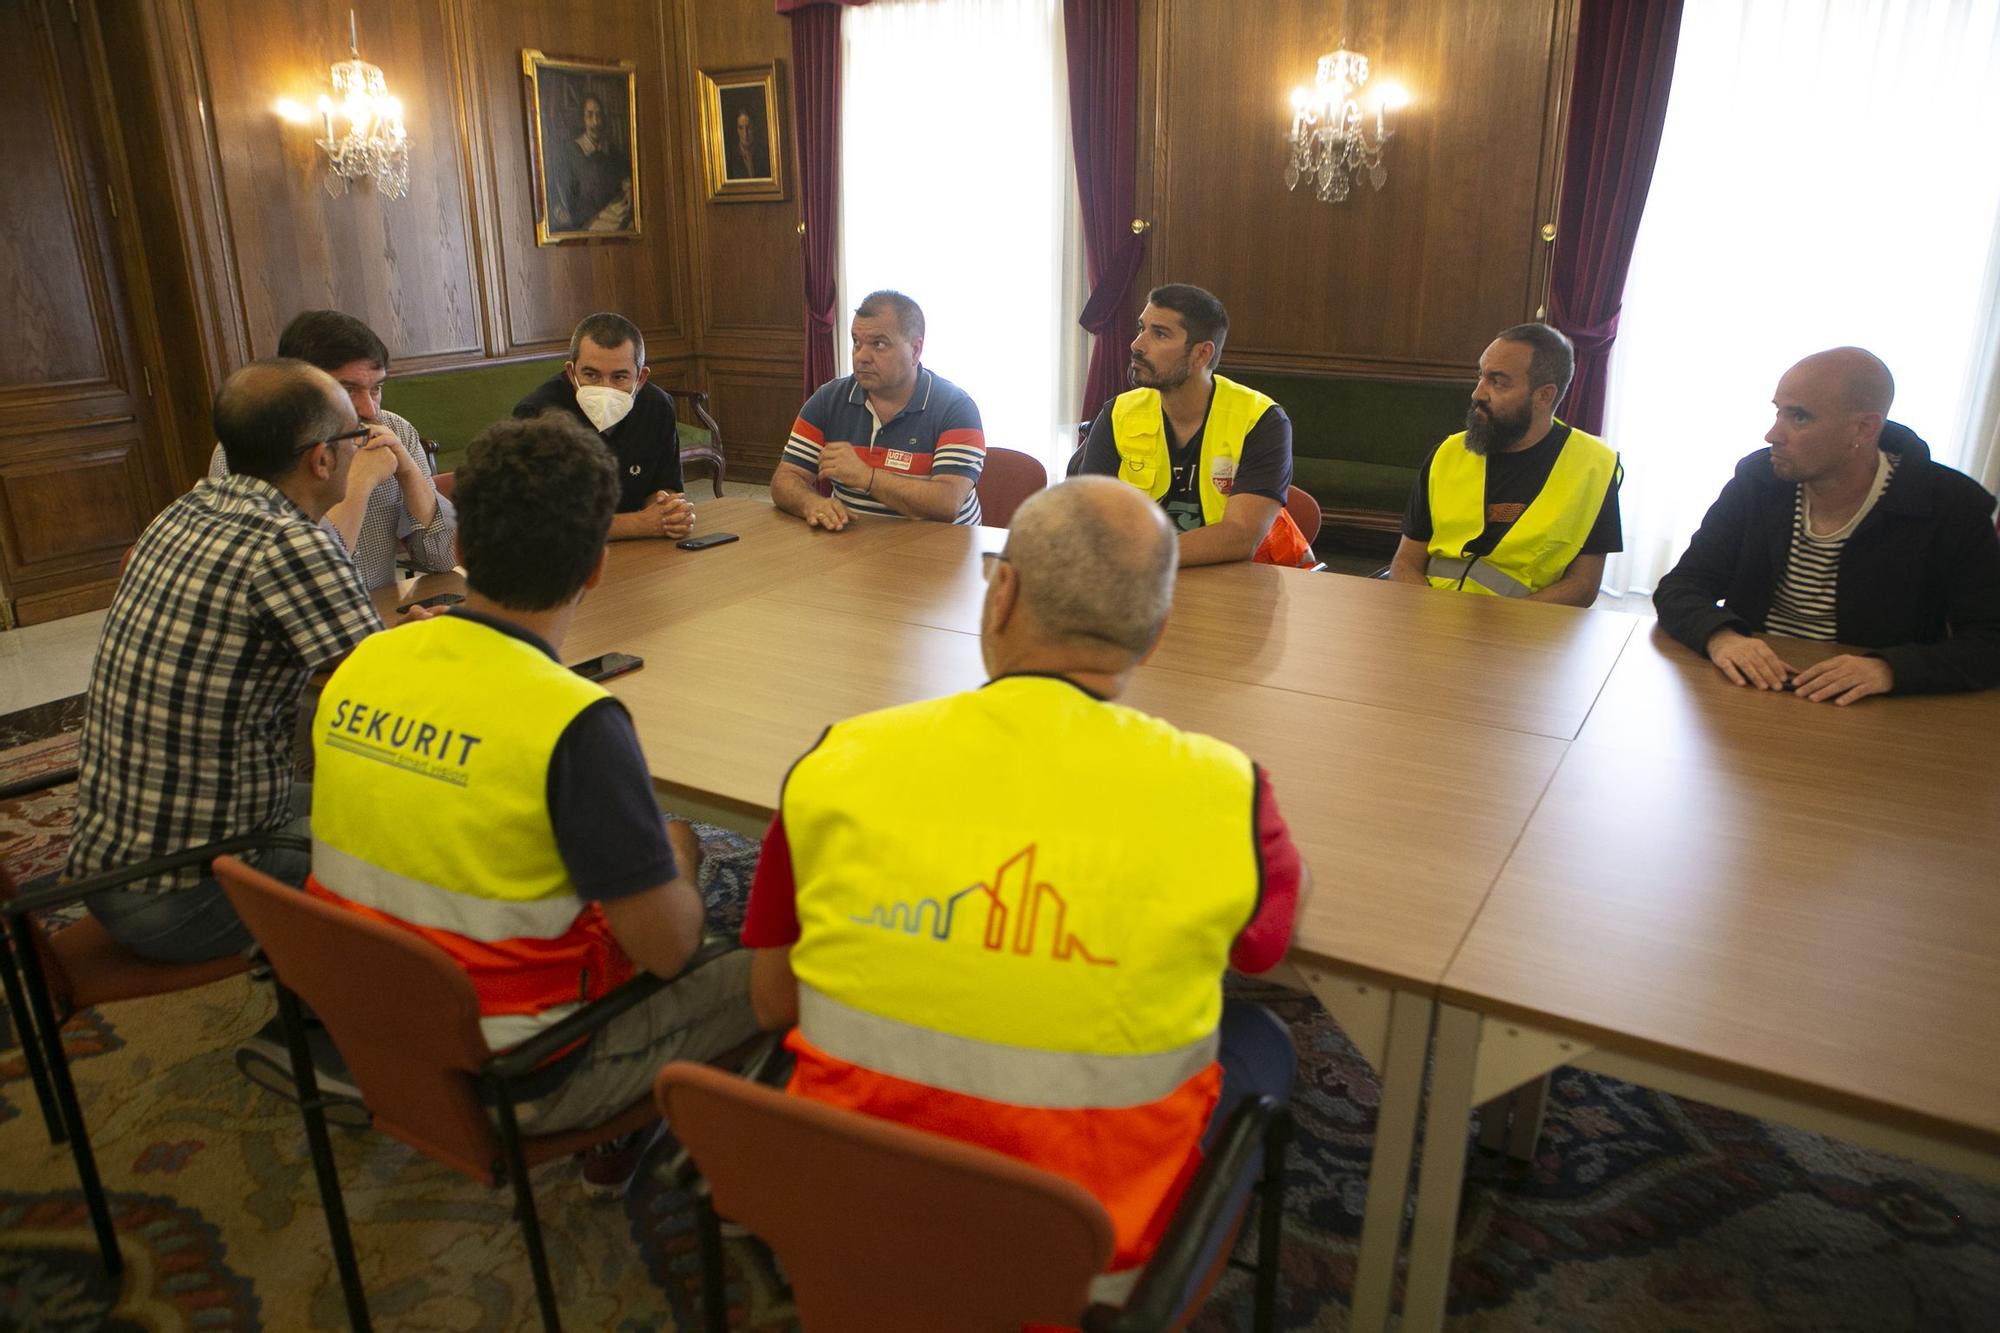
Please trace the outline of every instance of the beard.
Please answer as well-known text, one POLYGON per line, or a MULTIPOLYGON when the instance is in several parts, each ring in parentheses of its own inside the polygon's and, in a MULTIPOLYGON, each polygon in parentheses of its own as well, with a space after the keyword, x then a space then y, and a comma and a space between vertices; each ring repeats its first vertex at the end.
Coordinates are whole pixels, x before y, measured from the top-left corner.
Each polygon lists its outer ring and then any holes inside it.
POLYGON ((1178 388, 1189 380, 1192 371, 1191 356, 1183 357, 1178 365, 1166 371, 1154 373, 1135 357, 1128 365, 1127 374, 1128 388, 1149 388, 1165 393, 1178 388))
POLYGON ((1478 456, 1511 448, 1524 437, 1532 421, 1532 409, 1524 404, 1519 413, 1509 416, 1493 414, 1474 403, 1468 410, 1466 417, 1465 448, 1478 456))

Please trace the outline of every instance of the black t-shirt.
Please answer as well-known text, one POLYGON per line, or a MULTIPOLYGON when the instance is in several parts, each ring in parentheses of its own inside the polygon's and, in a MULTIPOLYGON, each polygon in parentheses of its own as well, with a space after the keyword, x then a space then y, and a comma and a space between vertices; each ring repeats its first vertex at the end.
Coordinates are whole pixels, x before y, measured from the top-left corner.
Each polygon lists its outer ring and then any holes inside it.
MULTIPOLYGON (((632 408, 622 420, 601 436, 617 457, 621 482, 620 513, 641 510, 656 491, 685 491, 680 460, 676 416, 671 397, 650 382, 638 388, 632 408)), ((566 411, 588 427, 590 422, 578 405, 573 384, 560 371, 515 405, 513 417, 530 418, 554 407, 566 411)))
MULTIPOLYGON (((1262 496, 1285 504, 1292 474, 1292 425, 1281 407, 1274 404, 1262 414, 1247 432, 1229 494, 1244 493, 1262 496)), ((1163 418, 1163 429, 1167 439, 1171 472, 1169 486, 1159 503, 1180 532, 1205 526, 1200 500, 1198 468, 1206 421, 1185 444, 1174 441, 1172 424, 1163 418)), ((1113 399, 1103 406, 1093 423, 1072 475, 1118 475, 1120 463, 1112 428, 1113 399)))
MULTIPOLYGON (((1478 556, 1488 555, 1541 492, 1572 430, 1561 422, 1555 423, 1543 440, 1525 451, 1486 455, 1486 527, 1479 537, 1466 545, 1465 554, 1478 556)), ((1594 523, 1581 548, 1579 554, 1603 554, 1622 551, 1622 530, 1618 497, 1623 465, 1617 468, 1594 523)), ((1426 544, 1434 533, 1427 486, 1434 449, 1423 465, 1408 504, 1402 525, 1402 535, 1426 544)))

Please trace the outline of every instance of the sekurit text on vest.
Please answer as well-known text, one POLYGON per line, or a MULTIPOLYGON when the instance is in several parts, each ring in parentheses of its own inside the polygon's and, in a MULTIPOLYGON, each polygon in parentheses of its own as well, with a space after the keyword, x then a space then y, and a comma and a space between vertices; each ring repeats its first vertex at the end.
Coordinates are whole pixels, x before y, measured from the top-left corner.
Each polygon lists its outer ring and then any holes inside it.
POLYGON ((328 746, 420 775, 462 787, 468 784, 467 762, 474 747, 482 742, 479 736, 426 722, 389 710, 373 708, 361 701, 343 698, 336 703, 323 740, 328 746))

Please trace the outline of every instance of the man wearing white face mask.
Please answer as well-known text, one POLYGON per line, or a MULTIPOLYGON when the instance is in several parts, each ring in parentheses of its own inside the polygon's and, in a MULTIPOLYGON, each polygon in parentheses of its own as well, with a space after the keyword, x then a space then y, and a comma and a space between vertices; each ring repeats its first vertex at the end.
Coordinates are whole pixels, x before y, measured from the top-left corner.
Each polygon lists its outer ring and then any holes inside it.
POLYGON ((562 411, 593 427, 617 458, 621 487, 620 499, 610 532, 611 538, 683 538, 693 532, 695 509, 683 492, 676 417, 670 396, 649 381, 643 338, 635 324, 615 313, 599 312, 584 319, 573 333, 569 358, 562 371, 531 392, 512 410, 515 418, 532 418, 550 410, 562 411))

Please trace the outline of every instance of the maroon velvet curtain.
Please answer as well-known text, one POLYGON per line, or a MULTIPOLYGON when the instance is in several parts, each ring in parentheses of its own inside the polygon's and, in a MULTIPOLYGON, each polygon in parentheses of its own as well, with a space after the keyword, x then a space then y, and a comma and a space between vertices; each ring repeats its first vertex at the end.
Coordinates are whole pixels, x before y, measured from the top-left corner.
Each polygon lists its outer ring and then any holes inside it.
POLYGON ((863 4, 867 0, 777 0, 777 12, 788 17, 793 71, 793 123, 796 140, 801 211, 805 229, 802 236, 805 348, 803 389, 807 396, 835 375, 833 332, 836 320, 835 242, 840 182, 839 166, 841 57, 840 30, 842 8, 863 4))
POLYGON ((1072 138, 1091 292, 1078 322, 1094 336, 1080 417, 1087 418, 1124 387, 1126 296, 1143 256, 1143 240, 1129 229, 1135 207, 1137 42, 1136 0, 1063 0, 1072 138))
POLYGON ((1569 120, 1557 245, 1552 272, 1551 322, 1574 340, 1577 356, 1576 375, 1562 414, 1569 423, 1594 434, 1602 429, 1610 349, 1616 336, 1624 286, 1661 139, 1682 17, 1682 0, 1583 0, 1576 40, 1575 75, 1569 120))

